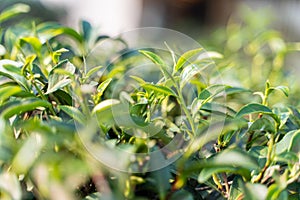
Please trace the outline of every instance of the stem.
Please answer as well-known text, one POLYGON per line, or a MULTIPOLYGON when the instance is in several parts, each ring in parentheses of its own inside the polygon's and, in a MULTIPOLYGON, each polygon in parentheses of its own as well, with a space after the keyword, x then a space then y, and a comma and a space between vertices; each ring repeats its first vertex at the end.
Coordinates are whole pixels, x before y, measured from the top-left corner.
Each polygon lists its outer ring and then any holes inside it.
POLYGON ((255 182, 253 183, 259 182, 261 181, 263 177, 265 172, 267 169, 271 164, 273 159, 274 141, 274 134, 271 134, 270 143, 269 141, 268 149, 267 160, 265 165, 261 172, 259 174, 253 182, 255 182))
POLYGON ((226 173, 222 173, 222 177, 224 181, 225 189, 226 189, 225 194, 226 198, 230 197, 229 196, 230 191, 227 177, 226 173))
POLYGON ((217 188, 221 191, 223 191, 223 187, 218 178, 216 174, 212 174, 212 176, 214 183, 219 187, 217 188))
MULTIPOLYGON (((32 81, 32 83, 36 89, 39 95, 40 95, 43 100, 48 101, 48 100, 40 89, 37 85, 34 79, 32 79, 31 83, 32 81)), ((51 107, 50 105, 49 109, 52 114, 52 115, 56 116, 56 114, 52 105, 51 103, 51 107)))
MULTIPOLYGON (((178 91, 178 98, 179 102, 177 102, 181 105, 184 112, 187 118, 192 130, 192 132, 191 136, 194 136, 196 134, 194 122, 192 116, 190 114, 186 105, 183 97, 181 91, 178 91)), ((177 87, 176 89, 178 89, 177 87)))

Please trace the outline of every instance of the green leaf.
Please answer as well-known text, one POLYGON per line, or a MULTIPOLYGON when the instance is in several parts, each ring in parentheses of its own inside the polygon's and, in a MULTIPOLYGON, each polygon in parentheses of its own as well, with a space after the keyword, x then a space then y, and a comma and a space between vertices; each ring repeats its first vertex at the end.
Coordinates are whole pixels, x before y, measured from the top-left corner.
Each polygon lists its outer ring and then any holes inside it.
POLYGON ((261 104, 255 103, 251 103, 242 107, 237 113, 235 117, 238 118, 240 118, 244 116, 245 115, 253 114, 256 113, 260 113, 265 114, 270 116, 278 123, 280 123, 280 120, 277 115, 273 113, 271 109, 266 106, 265 106, 261 104))
POLYGON ((267 197, 264 199, 269 200, 278 199, 283 200, 287 200, 288 198, 288 194, 287 196, 286 191, 281 188, 279 184, 278 184, 275 183, 270 186, 269 185, 267 197))
POLYGON ((140 85, 146 90, 149 92, 154 91, 154 92, 166 95, 175 96, 175 97, 177 96, 175 92, 169 88, 164 86, 151 84, 150 83, 147 83, 140 85))
POLYGON ((96 67, 95 67, 89 70, 86 75, 85 78, 90 78, 93 74, 97 72, 102 68, 104 67, 102 66, 98 66, 96 67))
POLYGON ((215 156, 207 160, 208 161, 202 164, 204 164, 203 169, 200 173, 198 179, 199 182, 204 182, 209 179, 208 178, 212 176, 212 174, 223 172, 228 172, 240 174, 246 178, 246 179, 250 179, 250 174, 251 170, 257 169, 258 165, 254 159, 249 155, 242 151, 237 149, 226 149, 215 156), (240 161, 242 160, 243 162, 240 161))
POLYGON ((251 90, 239 87, 233 87, 229 86, 225 88, 225 91, 226 95, 239 94, 243 92, 251 92, 251 90))
POLYGON ((2 23, 7 20, 8 20, 13 17, 17 15, 22 13, 26 13, 30 11, 30 7, 27 5, 22 3, 19 3, 15 4, 5 9, 5 10, 1 12, 0 17, 0 23, 2 23))
POLYGON ((69 36, 75 40, 76 41, 80 43, 84 43, 82 42, 84 41, 81 35, 73 29, 68 27, 61 27, 61 28, 53 30, 53 34, 55 35, 59 35, 63 34, 69 36))
MULTIPOLYGON (((188 60, 196 55, 200 52, 203 51, 203 48, 199 48, 197 49, 191 50, 184 53, 178 60, 175 66, 175 72, 177 72, 188 60)), ((191 63, 190 60, 189 63, 191 63)))
POLYGON ((19 40, 19 44, 21 47, 26 43, 30 44, 33 48, 35 51, 36 52, 40 52, 41 48, 42 48, 42 44, 40 40, 36 37, 24 37, 19 40))
POLYGON ((90 23, 84 20, 82 21, 81 22, 81 27, 84 40, 87 41, 89 40, 91 35, 92 29, 92 27, 90 23))
POLYGON ((69 36, 69 37, 73 39, 77 42, 81 44, 82 44, 84 40, 83 38, 78 32, 71 28, 62 26, 60 24, 51 22, 44 22, 46 23, 42 23, 37 26, 37 31, 42 39, 42 41, 43 43, 49 40, 54 37, 61 35, 69 36))
POLYGON ((110 78, 106 80, 101 83, 97 88, 97 92, 99 93, 96 95, 101 97, 103 94, 103 93, 108 86, 112 80, 112 78, 110 78))
POLYGON ((185 190, 179 190, 177 191, 171 195, 170 200, 192 200, 194 199, 192 195, 192 194, 185 190))
POLYGON ((131 75, 130 77, 136 81, 141 84, 146 84, 146 81, 139 77, 131 75))
POLYGON ((75 66, 66 60, 61 62, 58 65, 52 69, 49 74, 49 79, 48 86, 46 94, 49 94, 54 92, 64 87, 70 83, 71 83, 72 79, 71 81, 70 76, 74 74, 75 72, 75 66), (65 72, 65 74, 61 74, 64 72, 65 72), (60 73, 57 73, 58 71, 60 73), (57 72, 56 71, 57 69, 57 72))
POLYGON ((51 106, 51 105, 49 102, 42 100, 38 98, 27 98, 20 101, 17 101, 9 102, 9 106, 4 109, 0 115, 6 119, 7 119, 13 116, 14 115, 23 113, 29 111, 34 110, 39 107, 47 108, 51 106))
POLYGON ((282 91, 287 98, 289 95, 289 88, 286 86, 278 86, 273 89, 277 90, 282 91))
POLYGON ((9 86, 4 86, 0 88, 0 105, 7 99, 16 94, 21 92, 22 91, 21 87, 17 86, 13 86, 7 85, 9 86))
POLYGON ((33 62, 36 58, 36 55, 34 54, 32 55, 30 55, 26 57, 25 63, 22 68, 21 71, 23 75, 24 73, 24 77, 26 74, 25 72, 29 66, 30 68, 30 73, 32 70, 32 66, 33 62))
POLYGON ((0 60, 0 74, 13 80, 18 84, 23 87, 28 91, 31 90, 28 88, 30 88, 28 83, 24 76, 22 75, 21 71, 20 67, 21 69, 22 64, 11 60, 0 60))
POLYGON ((275 133, 275 127, 274 125, 269 119, 265 118, 261 118, 259 119, 258 119, 252 123, 248 131, 250 132, 255 131, 265 131, 271 133, 275 133))
POLYGON ((168 71, 168 66, 163 60, 163 59, 156 54, 152 52, 143 50, 138 51, 148 58, 155 64, 159 66, 162 73, 165 79, 171 78, 171 79, 173 78, 170 71, 168 71))
POLYGON ((197 64, 196 63, 192 63, 184 68, 180 74, 181 81, 180 83, 180 87, 183 88, 195 75, 199 74, 203 71, 207 69, 208 67, 212 66, 213 62, 209 61, 210 62, 205 61, 197 64))
MULTIPOLYGON (((168 191, 171 187, 170 180, 172 178, 171 176, 170 167, 165 167, 161 169, 153 172, 151 174, 154 179, 156 183, 155 187, 156 186, 160 199, 165 199, 166 196, 168 191)), ((157 156, 155 162, 158 164, 165 161, 164 155, 161 152, 160 154, 156 154, 157 156)))
POLYGON ((161 57, 160 57, 156 54, 152 52, 143 50, 139 50, 139 52, 146 56, 148 58, 154 63, 158 65, 165 66, 166 66, 165 62, 163 61, 161 57))
POLYGON ((285 136, 277 143, 275 145, 276 154, 280 154, 287 151, 291 151, 296 153, 300 152, 300 130, 294 130, 285 134, 285 136))
POLYGON ((110 108, 114 105, 116 105, 120 103, 121 102, 115 99, 108 99, 106 100, 105 100, 101 102, 94 107, 92 111, 92 113, 96 113, 104 111, 110 108))
POLYGON ((291 139, 291 141, 288 151, 293 151, 291 152, 299 153, 300 151, 300 130, 299 130, 295 132, 291 139))
POLYGON ((289 95, 289 88, 286 86, 278 86, 276 87, 270 87, 268 90, 268 95, 274 91, 275 90, 281 91, 287 98, 289 95))
POLYGON ((214 84, 216 85, 212 85, 207 87, 200 92, 198 96, 198 99, 203 100, 209 100, 218 95, 221 94, 221 93, 226 91, 226 89, 230 87, 230 86, 219 84, 214 84))
POLYGON ((203 100, 205 100, 209 98, 209 96, 210 98, 212 94, 206 89, 205 89, 203 90, 202 90, 198 96, 198 99, 203 100))
POLYGON ((50 94, 51 97, 52 95, 56 97, 55 98, 59 101, 57 103, 61 104, 62 105, 69 105, 69 106, 73 104, 73 100, 71 96, 71 94, 69 94, 69 93, 62 90, 59 90, 55 91, 56 92, 50 94))
POLYGON ((86 118, 81 111, 80 112, 77 108, 70 106, 63 105, 59 105, 59 108, 71 117, 76 121, 82 124, 85 124, 86 118))
POLYGON ((105 100, 96 105, 93 109, 92 112, 93 115, 96 115, 98 121, 101 123, 111 124, 111 125, 115 123, 114 117, 115 118, 113 111, 112 112, 113 107, 118 106, 120 103, 120 101, 115 99, 108 99, 106 100, 105 100))
POLYGON ((227 115, 235 115, 236 113, 233 109, 223 104, 218 103, 214 102, 209 102, 205 103, 205 104, 201 106, 201 110, 203 110, 211 113, 227 115))
POLYGON ((252 103, 248 104, 244 106, 240 109, 236 115, 237 118, 242 117, 242 116, 254 113, 272 113, 272 110, 265 106, 261 104, 255 103, 252 103))
POLYGON ((242 180, 240 176, 235 176, 233 179, 230 189, 229 198, 229 200, 235 200, 241 195, 243 191, 241 186, 242 180))

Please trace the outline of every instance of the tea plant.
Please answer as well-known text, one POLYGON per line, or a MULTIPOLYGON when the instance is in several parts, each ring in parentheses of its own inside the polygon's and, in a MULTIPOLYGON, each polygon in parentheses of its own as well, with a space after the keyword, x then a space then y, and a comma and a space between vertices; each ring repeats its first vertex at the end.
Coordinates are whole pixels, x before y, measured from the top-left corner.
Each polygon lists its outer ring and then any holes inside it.
MULTIPOLYGON (((206 199, 299 199, 300 187, 300 149, 299 112, 297 107, 289 106, 276 106, 270 101, 271 97, 282 94, 288 96, 290 91, 286 86, 274 85, 272 80, 265 82, 262 91, 241 85, 237 87, 215 82, 220 78, 213 62, 202 49, 194 49, 177 56, 167 44, 168 52, 151 49, 132 49, 121 39, 96 34, 89 22, 82 21, 80 31, 50 22, 16 24, 1 30, 0 91, 0 165, 0 198, 5 199, 206 199), (119 58, 113 60, 104 52, 94 51, 94 47, 103 40, 117 45, 115 52, 119 58), (155 72, 139 74, 130 73, 136 64, 152 62, 155 72), (161 163, 173 158, 177 158, 165 166, 161 163), (105 162, 99 162, 102 158, 115 165, 109 165, 105 162), (155 159, 150 156, 157 152, 155 159), (148 77, 152 73, 158 77, 148 77), (99 62, 108 67, 99 66, 99 62), (171 144, 176 146, 163 148, 171 144)), ((0 16, 0 24, 19 12, 28 11, 28 6, 16 5, 2 12, 0 16)))

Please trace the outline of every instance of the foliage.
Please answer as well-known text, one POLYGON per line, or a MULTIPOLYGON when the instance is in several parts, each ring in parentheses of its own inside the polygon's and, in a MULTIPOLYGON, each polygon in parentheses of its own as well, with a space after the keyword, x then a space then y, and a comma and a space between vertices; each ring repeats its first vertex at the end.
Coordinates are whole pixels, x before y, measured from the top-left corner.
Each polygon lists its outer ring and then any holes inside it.
MULTIPOLYGON (((237 86, 213 82, 219 76, 213 69, 213 63, 210 58, 198 56, 204 49, 195 49, 180 55, 173 55, 173 59, 163 52, 146 49, 130 50, 122 39, 95 34, 94 30, 88 22, 82 21, 80 31, 51 22, 17 24, 1 30, 0 91, 0 195, 1 199, 204 199, 299 199, 300 186, 300 114, 297 107, 289 106, 275 106, 270 100, 281 94, 289 96, 288 87, 273 84, 272 76, 262 74, 263 78, 269 77, 270 81, 264 81, 264 87, 256 88, 242 83, 237 86), (175 138, 180 138, 185 145, 179 153, 180 158, 171 164, 156 170, 149 170, 147 163, 148 155, 169 144, 175 138), (89 151, 94 144, 106 144, 111 150, 103 149, 99 152, 108 158, 115 157, 119 160, 116 165, 126 167, 126 172, 119 171, 98 161, 89 151), (159 79, 155 81, 149 79, 147 72, 143 78, 129 73, 135 64, 154 62, 159 79), (120 58, 112 61, 111 57, 103 52, 93 52, 93 48, 103 40, 113 43, 119 48, 114 52, 120 58), (209 77, 204 77, 203 68, 212 70, 209 77), (83 137, 88 139, 90 146, 84 146, 83 137), (120 153, 112 154, 113 149, 124 149, 120 153), (192 98, 188 98, 186 91, 193 91, 192 98), (123 152, 131 152, 135 157, 129 157, 123 152), (88 60, 94 53, 101 54, 88 60), (125 56, 123 52, 132 52, 125 56), (97 64, 102 63, 106 68, 97 64)), ((0 24, 17 13, 29 10, 22 4, 8 9, 0 15, 0 24)), ((259 51, 260 40, 256 39, 246 48, 252 56, 264 58, 266 55, 259 51)), ((225 51, 223 61, 217 61, 218 71, 233 59, 225 51)), ((269 35, 272 40, 283 42, 276 32, 275 38, 269 32, 261 34, 263 38, 269 35)), ((276 49, 275 58, 279 62, 284 54, 282 49, 276 49)), ((175 152, 161 152, 160 157, 172 157, 175 152)), ((280 74, 281 64, 274 62, 274 70, 280 74)), ((229 48, 237 50, 242 47, 233 42, 229 48)), ((241 81, 237 70, 234 80, 241 81)), ((235 25, 229 25, 228 30, 235 30, 235 25)), ((261 80, 254 81, 260 84, 261 80)))

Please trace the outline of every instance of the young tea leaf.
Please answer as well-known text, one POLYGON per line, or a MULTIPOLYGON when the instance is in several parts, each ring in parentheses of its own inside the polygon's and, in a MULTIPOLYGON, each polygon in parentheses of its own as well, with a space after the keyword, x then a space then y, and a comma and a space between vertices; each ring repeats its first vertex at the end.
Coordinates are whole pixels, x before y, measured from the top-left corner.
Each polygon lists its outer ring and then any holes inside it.
MULTIPOLYGON (((175 71, 177 71, 191 58, 200 52, 203 51, 203 48, 201 48, 197 49, 191 50, 183 54, 178 60, 175 66, 175 71)), ((191 63, 191 61, 188 62, 191 63)))
POLYGON ((148 91, 148 92, 153 91, 157 93, 164 94, 164 95, 177 96, 175 92, 169 88, 164 86, 151 84, 150 83, 146 83, 141 85, 144 89, 148 91))
POLYGON ((146 56, 148 58, 154 63, 158 65, 165 66, 166 66, 165 62, 156 54, 152 52, 143 50, 140 50, 139 52, 146 56))
POLYGON ((54 92, 64 87, 70 83, 71 83, 70 75, 74 74, 75 72, 75 66, 69 62, 65 60, 60 63, 54 68, 50 71, 49 75, 49 79, 48 86, 46 94, 49 94, 54 92), (66 73, 65 74, 61 73, 58 73, 54 70, 62 70, 59 72, 61 72, 65 71, 66 73))
POLYGON ((31 45, 35 51, 36 52, 40 52, 41 48, 42 48, 42 44, 40 40, 36 37, 24 37, 19 40, 19 45, 22 46, 26 43, 31 45))

